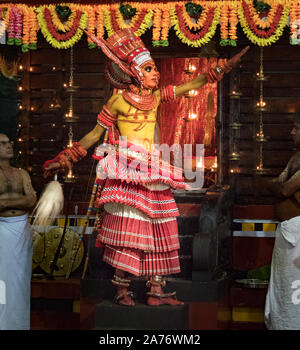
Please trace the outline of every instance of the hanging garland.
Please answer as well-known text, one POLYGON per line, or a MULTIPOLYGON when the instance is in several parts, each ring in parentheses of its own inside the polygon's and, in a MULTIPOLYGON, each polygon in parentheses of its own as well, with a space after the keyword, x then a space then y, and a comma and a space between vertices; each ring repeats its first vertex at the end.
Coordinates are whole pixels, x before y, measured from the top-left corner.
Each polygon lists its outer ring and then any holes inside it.
POLYGON ((152 22, 153 20, 152 39, 152 43, 154 47, 158 47, 162 46, 164 47, 169 45, 168 37, 169 33, 170 23, 170 8, 167 3, 162 6, 157 6, 156 4, 152 6, 153 16, 152 22))
POLYGON ((237 35, 237 26, 239 21, 238 18, 238 6, 237 2, 232 2, 230 6, 230 16, 229 21, 230 25, 229 30, 229 44, 232 46, 236 46, 237 44, 236 42, 238 38, 237 35))
POLYGON ((43 35, 48 43, 54 47, 58 49, 67 49, 71 47, 77 43, 80 39, 83 33, 83 32, 79 27, 83 28, 87 27, 88 16, 86 12, 80 10, 75 7, 71 8, 72 12, 75 12, 75 16, 71 27, 69 29, 69 23, 68 25, 69 31, 67 31, 63 34, 60 33, 58 28, 59 24, 58 21, 53 13, 55 10, 52 5, 48 6, 41 6, 37 9, 38 13, 37 17, 40 28, 43 35))
POLYGON ((10 45, 22 45, 22 32, 23 20, 21 11, 20 11, 17 7, 13 6, 10 8, 9 17, 9 23, 7 29, 8 33, 8 37, 7 44, 10 45))
POLYGON ((30 50, 36 50, 37 48, 37 32, 39 28, 38 26, 36 14, 34 10, 34 8, 25 6, 24 5, 22 9, 23 15, 23 39, 22 52, 27 52, 30 50))
POLYGON ((182 42, 190 46, 195 47, 199 47, 209 42, 215 33, 218 24, 220 19, 220 10, 215 6, 209 6, 206 18, 204 22, 201 30, 196 33, 192 33, 190 28, 186 27, 185 21, 184 21, 182 5, 180 4, 176 4, 175 7, 171 7, 170 13, 171 17, 171 25, 173 26, 178 37, 182 42))
POLYGON ((246 0, 242 0, 241 6, 239 8, 239 15, 240 23, 244 32, 250 41, 255 44, 261 46, 265 46, 270 45, 278 40, 283 33, 284 28, 287 24, 289 13, 289 7, 286 3, 285 7, 282 3, 272 2, 271 10, 268 15, 270 15, 272 19, 267 20, 269 27, 265 27, 265 22, 258 17, 254 16, 254 11, 257 11, 253 7, 252 1, 246 0))
POLYGON ((104 24, 109 36, 113 35, 115 31, 122 29, 129 28, 133 31, 136 36, 140 36, 145 33, 145 32, 152 24, 153 10, 145 8, 145 4, 134 4, 135 8, 135 15, 130 18, 130 23, 126 23, 122 13, 119 5, 112 5, 109 10, 106 10, 104 16, 104 24))
POLYGON ((169 44, 168 38, 170 25, 170 9, 169 7, 165 7, 162 12, 162 25, 160 42, 160 46, 168 46, 169 44))
MULTIPOLYGON (((94 35, 96 35, 95 28, 96 30, 96 13, 95 9, 91 6, 85 6, 85 11, 87 12, 88 18, 88 29, 87 27, 88 32, 94 35)), ((92 49, 97 47, 97 46, 92 40, 90 37, 87 37, 88 45, 89 48, 92 49)))
POLYGON ((97 34, 97 38, 103 38, 104 34, 104 11, 106 8, 106 6, 98 5, 96 8, 96 24, 97 34))
POLYGON ((238 20, 237 9, 237 5, 234 1, 230 4, 223 3, 221 8, 220 25, 221 38, 220 45, 222 46, 226 46, 228 45, 235 46, 238 44, 236 43, 237 37, 237 28, 238 20))
MULTIPOLYGON (((87 28, 94 35, 103 39, 105 28, 109 36, 121 28, 131 28, 136 35, 140 36, 152 26, 152 40, 153 46, 169 46, 168 39, 170 24, 174 29, 181 42, 193 47, 199 47, 211 40, 216 31, 217 24, 220 24, 221 45, 227 45, 236 46, 237 38, 237 24, 239 23, 249 40, 260 46, 270 45, 278 40, 282 34, 290 14, 290 45, 300 45, 298 34, 300 27, 300 0, 245 0, 201 1, 193 1, 140 3, 136 2, 95 5, 59 4, 45 5, 37 7, 20 4, 7 3, 0 6, 0 16, 4 21, 8 39, 6 44, 22 46, 22 51, 26 52, 31 49, 36 49, 37 43, 37 32, 40 28, 42 33, 48 42, 55 48, 68 48, 75 44, 82 36, 79 26, 87 28)), ((88 45, 91 49, 97 46, 87 37, 88 45)))
POLYGON ((154 47, 159 47, 160 45, 160 41, 162 26, 162 9, 158 7, 157 8, 153 10, 153 20, 152 39, 152 43, 154 47))

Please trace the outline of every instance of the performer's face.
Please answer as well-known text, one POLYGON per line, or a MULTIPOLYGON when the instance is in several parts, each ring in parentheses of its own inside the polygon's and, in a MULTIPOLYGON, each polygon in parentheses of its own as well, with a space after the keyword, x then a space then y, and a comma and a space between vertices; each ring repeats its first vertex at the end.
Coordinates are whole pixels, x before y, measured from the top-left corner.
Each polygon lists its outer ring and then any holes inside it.
POLYGON ((148 89, 154 89, 158 87, 159 79, 160 79, 160 75, 155 64, 153 60, 145 62, 141 67, 140 67, 144 77, 143 82, 144 87, 148 89))
POLYGON ((12 143, 6 135, 2 134, 0 134, 0 159, 11 159, 13 156, 13 145, 12 143))

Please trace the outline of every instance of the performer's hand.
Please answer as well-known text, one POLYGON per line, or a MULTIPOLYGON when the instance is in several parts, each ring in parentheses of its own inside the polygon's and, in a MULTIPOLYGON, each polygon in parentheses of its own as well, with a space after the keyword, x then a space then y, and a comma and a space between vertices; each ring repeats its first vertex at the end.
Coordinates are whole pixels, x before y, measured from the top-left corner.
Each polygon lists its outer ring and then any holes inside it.
POLYGON ((242 56, 247 52, 250 47, 251 46, 248 46, 246 47, 237 54, 234 56, 227 62, 230 67, 233 67, 237 65, 240 61, 242 56))

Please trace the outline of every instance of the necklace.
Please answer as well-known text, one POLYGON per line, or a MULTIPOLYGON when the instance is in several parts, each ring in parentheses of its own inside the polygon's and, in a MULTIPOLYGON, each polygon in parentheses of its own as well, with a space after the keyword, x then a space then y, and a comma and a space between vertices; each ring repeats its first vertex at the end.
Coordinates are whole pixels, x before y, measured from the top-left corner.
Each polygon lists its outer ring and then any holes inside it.
POLYGON ((6 186, 7 193, 9 193, 13 192, 13 189, 11 180, 5 173, 4 169, 3 169, 1 165, 0 168, 5 178, 6 186))
POLYGON ((157 104, 157 100, 155 95, 151 92, 149 93, 148 91, 142 90, 140 96, 139 92, 139 88, 133 85, 129 85, 129 91, 124 91, 122 95, 125 100, 136 108, 143 111, 147 111, 151 110, 155 108, 157 104))

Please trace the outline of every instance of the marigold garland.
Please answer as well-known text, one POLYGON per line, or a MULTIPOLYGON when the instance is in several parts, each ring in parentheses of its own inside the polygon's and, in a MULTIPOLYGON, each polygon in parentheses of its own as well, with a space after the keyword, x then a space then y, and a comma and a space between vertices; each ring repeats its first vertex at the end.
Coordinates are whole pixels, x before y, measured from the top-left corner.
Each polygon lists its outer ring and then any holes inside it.
POLYGON ((18 9, 22 12, 23 16, 23 25, 22 52, 27 52, 30 50, 36 50, 37 48, 37 32, 39 28, 37 23, 36 14, 33 7, 29 7, 20 5, 18 5, 18 9))
POLYGON ((232 46, 236 46, 237 34, 237 25, 239 21, 238 20, 238 6, 237 2, 232 2, 230 8, 230 18, 229 20, 230 24, 229 31, 230 43, 232 46))
MULTIPOLYGON (((88 32, 94 35, 96 35, 96 11, 94 7, 92 6, 85 6, 84 9, 86 12, 88 16, 88 29, 87 27, 88 32)), ((97 47, 97 46, 92 40, 90 37, 87 37, 88 45, 89 48, 92 49, 97 47)))
POLYGON ((88 16, 86 12, 78 9, 75 7, 71 10, 76 12, 73 24, 69 31, 67 33, 63 34, 58 33, 53 23, 51 13, 48 6, 40 6, 37 10, 38 12, 37 19, 43 35, 48 43, 54 47, 58 49, 67 49, 71 47, 81 39, 83 32, 79 27, 83 28, 87 27, 88 16))
MULTIPOLYGON (((300 40, 297 36, 300 28, 300 12, 300 0, 264 0, 270 7, 264 18, 255 8, 252 0, 240 0, 206 1, 196 0, 195 4, 201 4, 202 12, 199 18, 195 21, 190 15, 185 5, 187 1, 173 2, 146 3, 130 2, 130 6, 137 11, 130 21, 125 20, 120 10, 120 3, 115 3, 111 5, 93 5, 59 4, 70 8, 71 12, 65 21, 60 20, 55 4, 42 5, 50 11, 50 17, 38 19, 36 12, 43 6, 37 7, 13 3, 1 4, 0 10, 7 7, 7 11, 3 19, 8 36, 7 44, 12 45, 22 45, 22 51, 26 52, 31 49, 36 49, 37 43, 37 33, 40 20, 45 22, 41 26, 42 34, 52 42, 54 47, 61 48, 67 48, 73 45, 80 39, 82 32, 78 29, 79 23, 85 24, 87 29, 98 37, 103 37, 105 28, 109 36, 121 28, 131 28, 137 36, 142 35, 153 23, 152 34, 153 46, 167 46, 170 23, 180 40, 189 46, 198 47, 209 41, 215 33, 217 24, 220 24, 221 45, 236 45, 237 35, 237 26, 239 22, 247 37, 255 44, 261 46, 270 45, 278 40, 282 34, 290 14, 290 44, 295 45, 300 45, 300 40)), ((88 38, 88 47, 95 47, 94 43, 88 38)))
POLYGON ((190 46, 195 47, 199 47, 209 42, 215 33, 218 24, 220 19, 220 10, 215 6, 209 6, 207 17, 205 21, 201 30, 195 34, 191 33, 185 26, 184 19, 182 15, 182 5, 176 4, 175 7, 171 7, 170 11, 171 19, 171 23, 179 39, 184 43, 190 46))
POLYGON ((169 7, 165 7, 162 14, 162 28, 161 33, 160 46, 168 46, 169 44, 168 37, 170 25, 170 9, 169 7))
POLYGON ((99 38, 103 38, 104 34, 104 9, 106 9, 106 6, 98 5, 96 8, 96 21, 97 37, 99 38))
MULTIPOLYGON (((265 46, 270 45, 278 40, 283 33, 284 28, 287 23, 289 14, 289 6, 280 3, 276 4, 276 9, 273 22, 271 23, 268 30, 264 30, 257 28, 257 24, 252 17, 250 10, 251 6, 250 1, 242 0, 241 6, 240 6, 238 11, 239 13, 240 23, 244 32, 250 41, 260 46, 265 46)), ((275 7, 275 3, 271 5, 275 7)))
POLYGON ((159 46, 160 46, 160 41, 162 26, 162 9, 158 7, 155 9, 153 9, 153 20, 152 39, 152 43, 154 47, 159 46))
POLYGON ((227 4, 223 4, 222 8, 221 6, 220 21, 220 25, 221 39, 220 44, 221 46, 225 46, 228 45, 229 39, 229 33, 228 29, 229 25, 229 7, 227 4))
POLYGON ((236 46, 237 34, 236 36, 237 30, 238 19, 237 10, 237 4, 236 2, 232 2, 227 4, 222 2, 221 7, 220 26, 221 38, 220 45, 223 46, 229 45, 234 46, 236 46))

